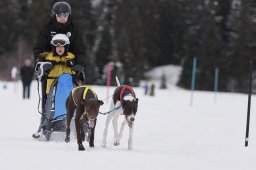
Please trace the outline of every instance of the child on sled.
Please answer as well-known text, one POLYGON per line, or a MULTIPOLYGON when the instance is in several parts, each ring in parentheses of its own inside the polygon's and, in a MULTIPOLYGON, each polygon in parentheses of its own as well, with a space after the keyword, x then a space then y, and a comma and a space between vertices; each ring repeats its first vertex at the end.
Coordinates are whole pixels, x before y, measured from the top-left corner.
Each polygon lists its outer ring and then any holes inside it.
POLYGON ((45 114, 45 107, 48 93, 49 93, 52 85, 57 78, 61 75, 66 73, 72 75, 73 79, 73 82, 76 86, 83 83, 83 67, 80 65, 76 63, 76 59, 73 53, 68 52, 68 48, 70 43, 69 38, 64 34, 55 34, 57 35, 53 36, 51 41, 52 47, 52 52, 46 52, 42 54, 40 54, 40 60, 41 60, 36 67, 36 70, 39 76, 38 76, 42 83, 42 115, 40 124, 39 128, 32 136, 35 138, 39 138, 42 134, 44 130, 45 114))

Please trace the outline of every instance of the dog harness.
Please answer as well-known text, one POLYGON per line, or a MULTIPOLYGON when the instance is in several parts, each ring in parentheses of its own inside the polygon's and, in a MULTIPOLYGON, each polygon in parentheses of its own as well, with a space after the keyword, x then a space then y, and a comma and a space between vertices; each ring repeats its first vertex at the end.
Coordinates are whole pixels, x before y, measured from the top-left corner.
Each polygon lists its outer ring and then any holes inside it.
POLYGON ((125 91, 128 90, 135 99, 136 97, 135 92, 133 90, 130 86, 124 85, 121 91, 120 96, 120 100, 121 104, 123 101, 123 97, 125 96, 123 96, 125 91))
POLYGON ((72 97, 73 101, 77 107, 77 104, 75 100, 74 99, 73 95, 75 90, 79 88, 85 87, 85 89, 83 93, 83 100, 85 100, 86 96, 88 91, 91 90, 91 91, 94 95, 97 100, 97 95, 96 94, 92 89, 91 87, 87 86, 79 86, 75 88, 72 90, 72 97))

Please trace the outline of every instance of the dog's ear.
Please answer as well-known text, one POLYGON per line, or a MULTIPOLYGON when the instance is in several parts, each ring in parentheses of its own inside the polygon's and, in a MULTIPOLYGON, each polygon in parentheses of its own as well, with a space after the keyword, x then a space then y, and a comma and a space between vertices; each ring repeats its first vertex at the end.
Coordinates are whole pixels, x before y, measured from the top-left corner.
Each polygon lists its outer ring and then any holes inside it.
POLYGON ((137 98, 136 97, 135 102, 138 104, 139 99, 137 98))
POLYGON ((138 107, 138 103, 139 99, 137 97, 135 100, 135 107, 137 108, 138 107))
POLYGON ((98 102, 100 106, 104 104, 105 103, 101 100, 98 100, 98 102))

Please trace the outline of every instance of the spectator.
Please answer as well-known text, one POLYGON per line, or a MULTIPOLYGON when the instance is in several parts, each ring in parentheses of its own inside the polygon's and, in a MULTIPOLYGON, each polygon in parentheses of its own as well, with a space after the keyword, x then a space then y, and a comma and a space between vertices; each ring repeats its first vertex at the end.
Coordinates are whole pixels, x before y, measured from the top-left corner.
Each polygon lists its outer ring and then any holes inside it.
POLYGON ((151 84, 150 89, 150 96, 155 96, 155 85, 153 84, 151 84))
POLYGON ((147 82, 146 82, 144 86, 144 94, 147 95, 148 94, 149 86, 147 82))
POLYGON ((26 59, 24 62, 24 64, 21 68, 20 70, 20 74, 22 82, 23 88, 23 99, 29 99, 30 97, 30 88, 34 73, 34 70, 32 65, 32 61, 30 59, 26 59))
POLYGON ((16 66, 12 67, 11 73, 11 77, 12 81, 16 82, 17 78, 17 71, 18 71, 16 66))

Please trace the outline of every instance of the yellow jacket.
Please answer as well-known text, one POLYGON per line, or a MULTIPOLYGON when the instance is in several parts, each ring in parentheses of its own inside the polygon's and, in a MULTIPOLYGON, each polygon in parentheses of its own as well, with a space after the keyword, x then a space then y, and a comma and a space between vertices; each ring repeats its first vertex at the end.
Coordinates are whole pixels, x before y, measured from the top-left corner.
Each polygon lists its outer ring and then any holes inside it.
POLYGON ((69 67, 65 65, 65 62, 69 60, 71 60, 75 58, 75 55, 72 53, 68 52, 67 55, 68 56, 59 57, 61 56, 53 56, 53 53, 51 52, 47 54, 45 58, 45 61, 53 61, 57 62, 57 63, 49 73, 48 75, 47 84, 46 93, 48 94, 50 90, 50 88, 52 84, 55 80, 57 78, 62 74, 67 73, 71 74, 75 74, 75 72, 69 67))

